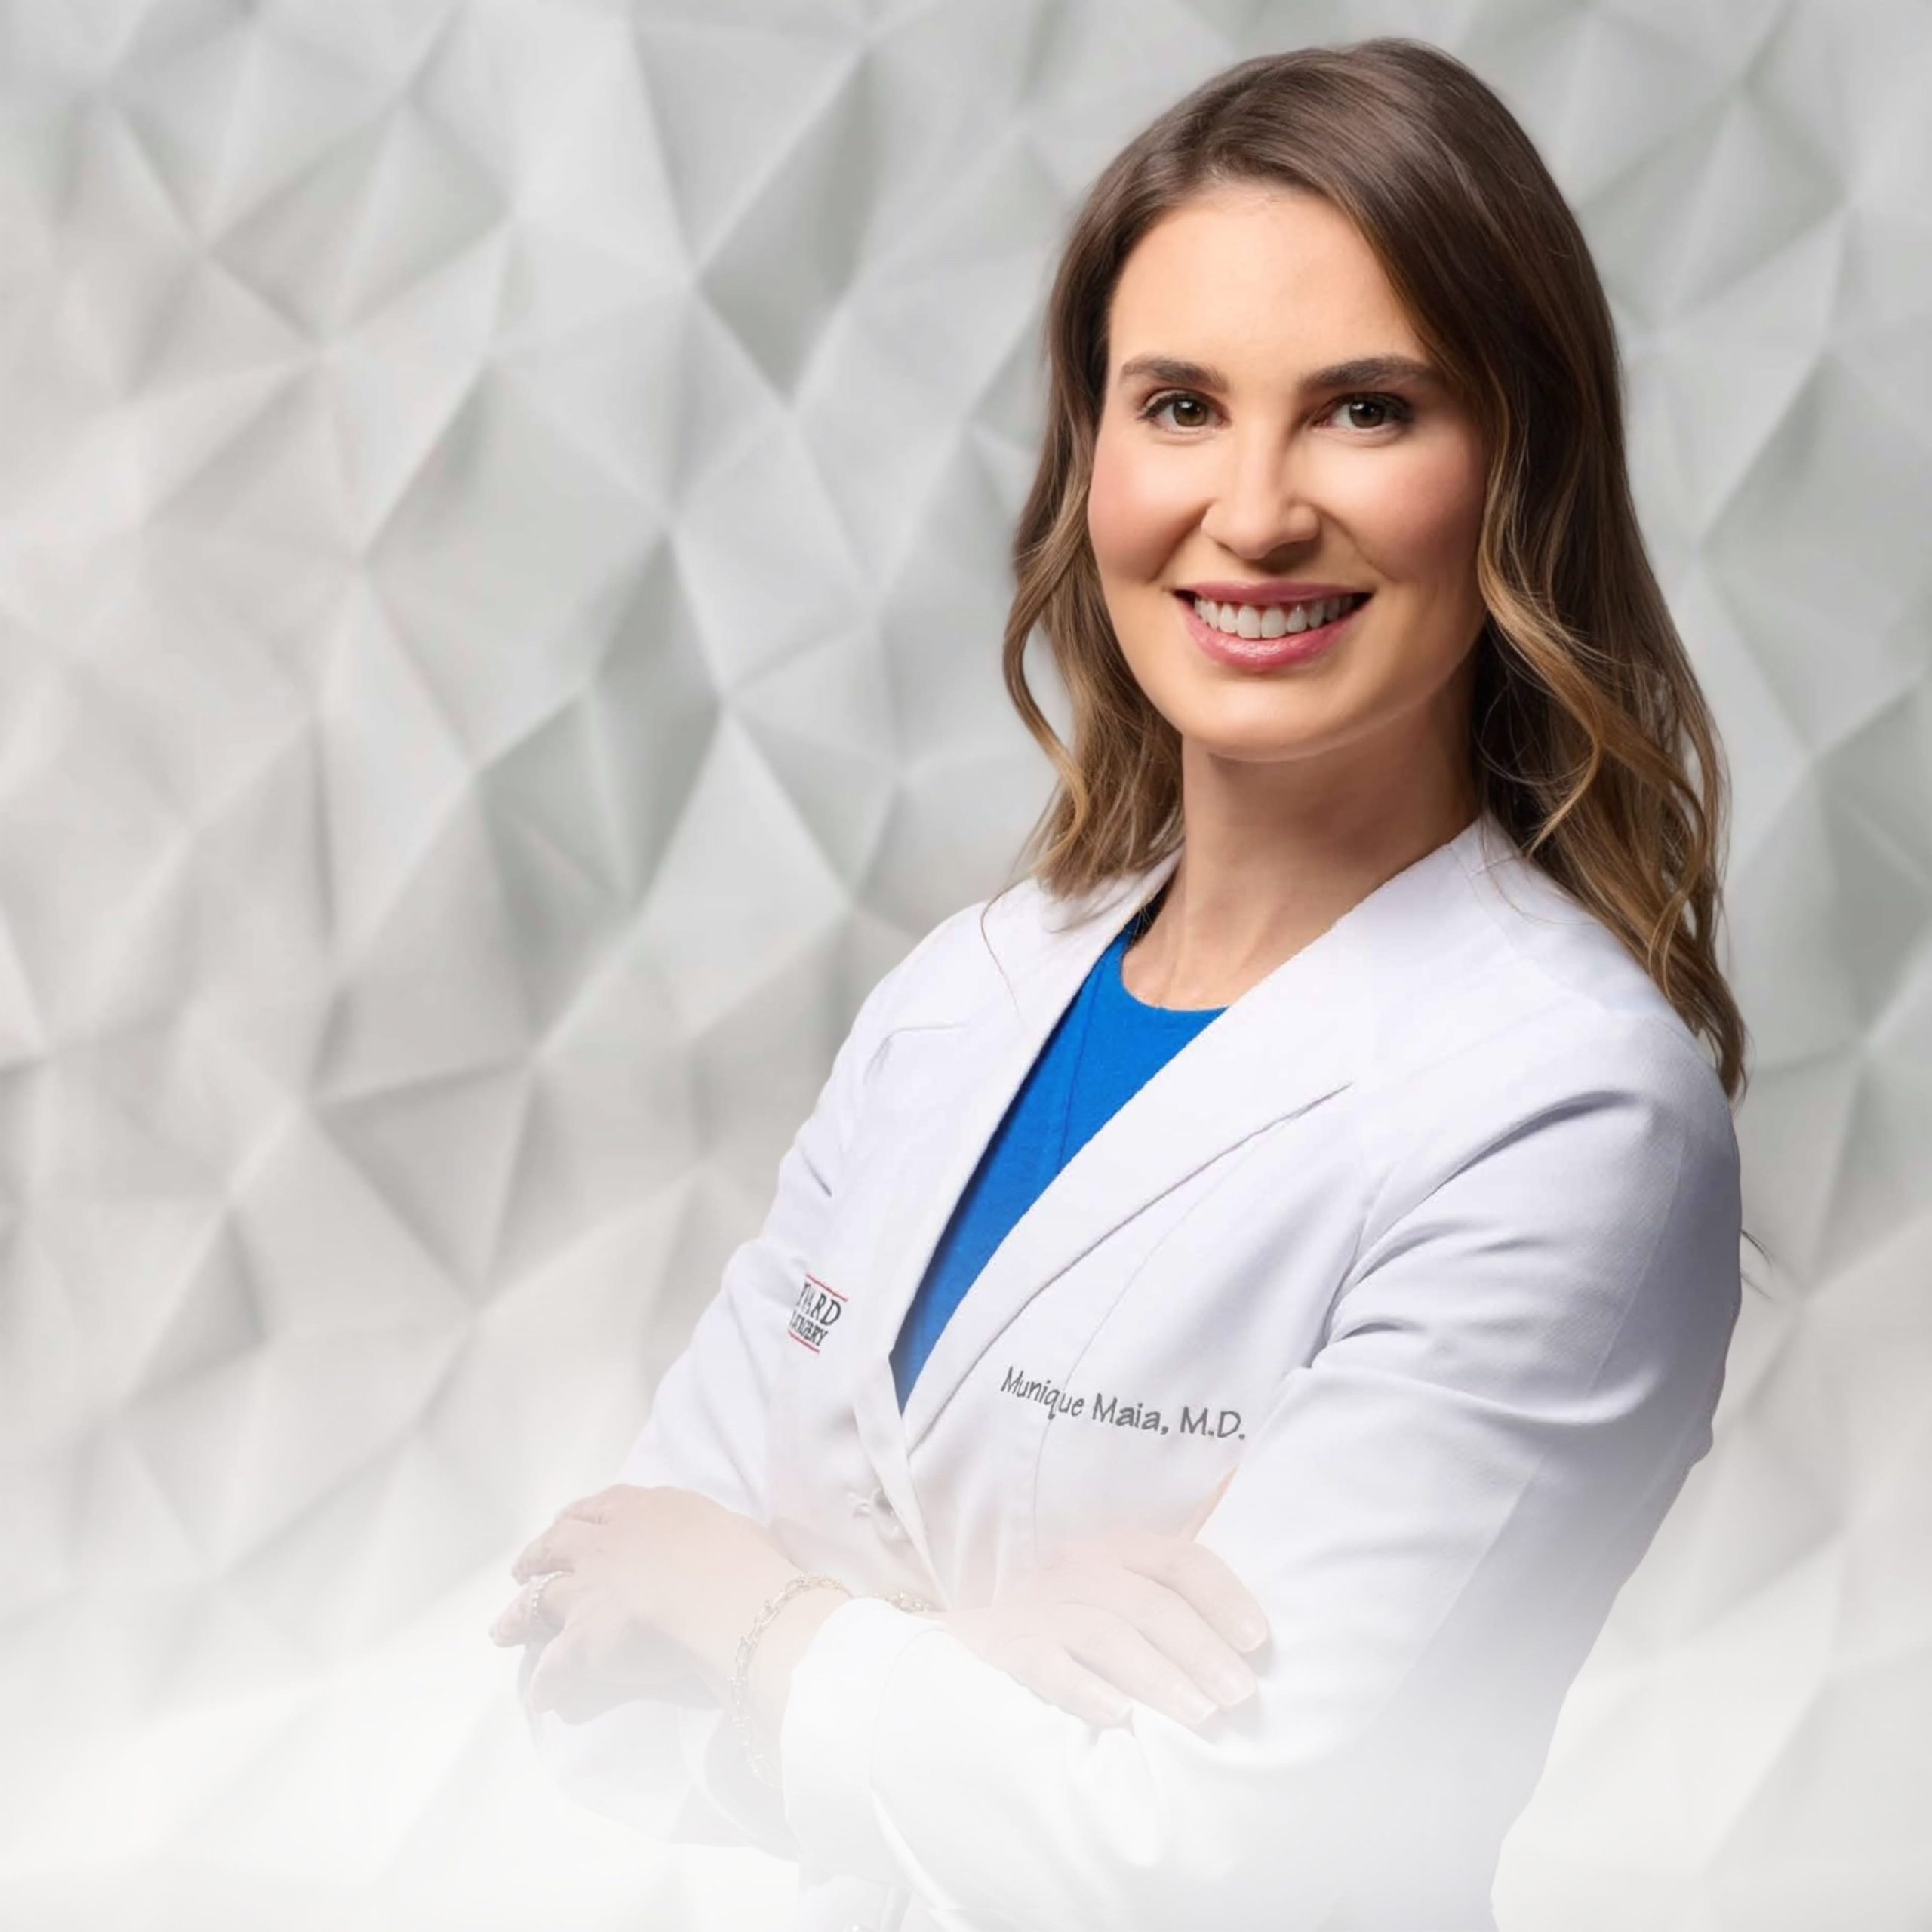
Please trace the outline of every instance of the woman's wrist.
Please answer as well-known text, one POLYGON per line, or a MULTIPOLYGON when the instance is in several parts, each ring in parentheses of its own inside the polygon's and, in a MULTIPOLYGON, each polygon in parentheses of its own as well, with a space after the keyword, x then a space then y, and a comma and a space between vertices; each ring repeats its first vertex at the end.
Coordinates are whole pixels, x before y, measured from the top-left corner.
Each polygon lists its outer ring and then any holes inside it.
POLYGON ((851 1598, 851 1592, 824 1588, 801 1590, 783 1606, 763 1634, 752 1656, 746 1683, 750 1716, 762 1736, 775 1745, 788 1703, 794 1670, 826 1620, 851 1598))
POLYGON ((839 1579, 828 1574, 795 1572, 761 1606, 737 1644, 731 1681, 721 1700, 737 1735, 748 1767, 763 1783, 776 1789, 780 1783, 777 1737, 789 1697, 793 1665, 814 1636, 820 1619, 794 1620, 781 1631, 776 1628, 789 1606, 814 1593, 835 1592, 838 1602, 849 1600, 853 1592, 839 1579))
MULTIPOLYGON (((787 1559, 774 1554, 771 1561, 750 1561, 721 1585, 718 1581, 692 1601, 697 1614, 677 1635, 679 1646, 691 1659, 701 1678, 721 1703, 728 1706, 740 1641, 773 1595, 803 1573, 787 1559)), ((759 1639, 760 1648, 795 1605, 789 1601, 780 1610, 771 1627, 759 1639)))
MULTIPOLYGON (((828 1618, 858 1594, 834 1577, 814 1577, 807 1587, 801 1570, 792 1580, 797 1586, 774 1608, 753 1640, 740 1697, 726 1701, 749 1732, 745 1746, 768 1780, 776 1783, 780 1734, 792 1693, 792 1676, 828 1618)), ((943 1621, 938 1604, 896 1589, 884 1601, 943 1621)))

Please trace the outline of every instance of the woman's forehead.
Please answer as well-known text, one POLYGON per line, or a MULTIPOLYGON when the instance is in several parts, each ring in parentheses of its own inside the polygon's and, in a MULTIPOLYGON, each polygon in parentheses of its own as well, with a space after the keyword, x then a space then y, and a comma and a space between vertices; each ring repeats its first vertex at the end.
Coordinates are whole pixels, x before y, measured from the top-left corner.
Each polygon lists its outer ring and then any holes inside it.
POLYGON ((1222 372, 1233 386, 1251 377, 1273 383, 1333 364, 1375 355, 1426 361, 1423 346, 1380 263, 1353 223, 1332 205, 1313 196, 1283 192, 1244 193, 1188 202, 1154 225, 1131 251, 1117 281, 1109 315, 1109 362, 1115 371, 1143 358, 1172 358, 1222 372))

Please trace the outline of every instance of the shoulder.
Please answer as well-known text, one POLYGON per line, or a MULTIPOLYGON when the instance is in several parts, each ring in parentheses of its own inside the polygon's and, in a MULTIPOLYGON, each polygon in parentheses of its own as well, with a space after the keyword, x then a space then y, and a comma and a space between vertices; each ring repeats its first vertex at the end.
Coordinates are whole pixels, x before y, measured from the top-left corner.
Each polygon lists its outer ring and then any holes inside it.
POLYGON ((1604 1190, 1626 1190, 1632 1203, 1652 1196, 1665 1179, 1734 1194, 1739 1158, 1731 1103, 1703 1044, 1614 931, 1541 869, 1511 849, 1460 844, 1459 871, 1436 909, 1438 945, 1393 968, 1377 991, 1374 1052, 1358 1088, 1357 1126, 1397 1211, 1457 1171, 1504 1148, 1527 1173, 1546 1161, 1552 1174, 1571 1171, 1573 1148, 1614 1145, 1617 1168, 1599 1177, 1604 1190))
POLYGON ((1028 929, 1037 921, 1027 917, 1026 902, 1038 893, 1027 879, 1011 891, 964 906, 929 928, 872 986, 859 1005, 840 1055, 863 1084, 869 1084, 895 1044, 909 1035, 946 1031, 961 1025, 1000 988, 1028 929), (1017 897, 1023 904, 1007 909, 1007 902, 1017 897))
POLYGON ((944 917, 925 932, 875 986, 862 1017, 870 1032, 881 1041, 894 1032, 960 1025, 992 998, 1008 996, 1013 984, 1097 910, 1128 895, 1136 881, 1120 881, 1085 901, 1056 899, 1032 876, 1028 875, 944 917))
POLYGON ((1544 1336, 1559 1355, 1582 1336, 1619 1343, 1639 1363, 1647 1349, 1682 1350, 1702 1368, 1721 1361, 1740 1297, 1741 1160, 1730 1100, 1700 1041, 1613 933, 1544 875, 1521 863, 1509 869, 1507 906, 1475 906, 1478 918, 1445 916, 1441 996, 1420 988, 1399 1013, 1383 1001, 1374 1063, 1350 1094, 1348 1114, 1365 1180, 1365 1207, 1347 1290, 1353 1323, 1386 1318, 1379 1294, 1463 1282, 1524 1331, 1544 1336))
POLYGON ((1374 962, 1375 1063, 1396 1071, 1425 1069, 1435 1062, 1457 1061, 1465 1078, 1531 1076, 1555 1056, 1574 1074, 1592 1061, 1666 1086, 1701 1090, 1728 1110, 1727 1101, 1702 1044, 1642 964, 1604 921, 1537 864, 1506 844, 1500 830, 1482 841, 1460 838, 1451 848, 1459 862, 1420 913, 1410 944, 1374 962))

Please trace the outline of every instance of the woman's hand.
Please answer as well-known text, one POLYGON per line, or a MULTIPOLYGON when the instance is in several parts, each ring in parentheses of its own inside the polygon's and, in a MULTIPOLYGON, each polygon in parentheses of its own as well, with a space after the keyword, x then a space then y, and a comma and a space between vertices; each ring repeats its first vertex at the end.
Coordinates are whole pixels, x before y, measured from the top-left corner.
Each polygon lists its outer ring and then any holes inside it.
POLYGON ((1047 1700, 1099 1725, 1124 1721, 1136 1699, 1192 1725, 1254 1693, 1257 1681, 1238 1653, 1258 1648, 1269 1634, 1262 1607, 1223 1559, 1187 1536, 1134 1531, 1070 1546, 1057 1561, 1029 1575, 986 1608, 949 1611, 939 1620, 962 1642, 1047 1700))
POLYGON ((625 1699, 660 1694, 697 1675, 718 1691, 721 1631, 734 1640, 770 1592, 795 1570, 762 1526, 694 1492, 675 1487, 619 1484, 570 1504, 518 1556, 512 1570, 521 1586, 491 1629, 493 1640, 505 1646, 537 1642, 544 1647, 525 1690, 532 1712, 550 1708, 574 1722, 625 1699), (546 1575, 533 1618, 531 1582, 546 1575))

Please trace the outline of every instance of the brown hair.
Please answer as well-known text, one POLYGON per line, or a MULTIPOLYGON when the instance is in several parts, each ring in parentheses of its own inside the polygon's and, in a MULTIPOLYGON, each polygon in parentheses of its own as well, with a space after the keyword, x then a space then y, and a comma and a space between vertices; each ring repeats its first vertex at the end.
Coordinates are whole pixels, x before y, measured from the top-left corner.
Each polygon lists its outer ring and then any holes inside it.
POLYGON ((1611 315, 1580 227, 1528 137, 1494 92, 1451 54, 1414 39, 1384 37, 1252 58, 1224 71, 1164 112, 1106 167, 1072 224, 1044 318, 1050 383, 1043 451, 1012 547, 1017 586, 1004 629, 1004 676, 1012 702, 1055 766, 1060 783, 1017 862, 1056 897, 1072 897, 1156 862, 1182 838, 1180 737, 1131 675, 1112 630, 1086 531, 1087 491, 1108 371, 1108 313, 1122 264, 1149 227, 1190 198, 1224 184, 1272 184, 1319 194, 1352 220, 1377 257, 1425 343, 1474 411, 1490 455, 1477 571, 1488 615, 1475 646, 1472 761, 1480 798, 1529 857, 1615 931, 1694 1032, 1705 1037, 1734 1106, 1746 1084, 1746 1030, 1715 955, 1729 780, 1712 719, 1649 563, 1626 477, 1621 371, 1611 315), (1072 746, 1063 744, 1028 688, 1023 655, 1037 625, 1071 701, 1072 746))

